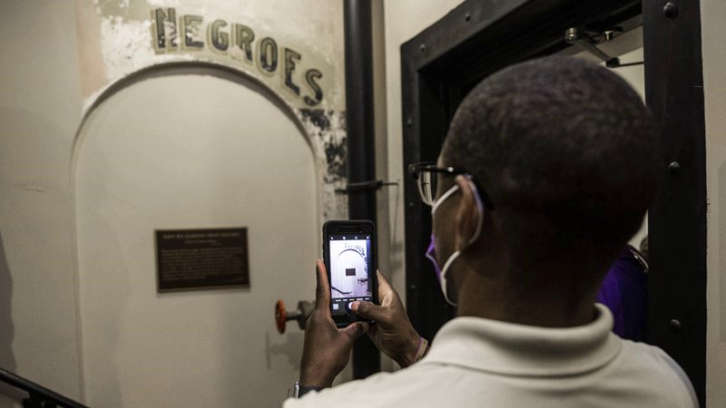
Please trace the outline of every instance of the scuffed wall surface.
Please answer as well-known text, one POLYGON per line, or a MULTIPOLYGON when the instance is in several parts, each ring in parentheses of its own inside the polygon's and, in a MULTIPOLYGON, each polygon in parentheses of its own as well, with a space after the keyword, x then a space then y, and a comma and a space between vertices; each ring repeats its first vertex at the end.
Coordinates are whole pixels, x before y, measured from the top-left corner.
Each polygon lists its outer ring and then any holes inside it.
POLYGON ((318 168, 318 174, 322 174, 322 219, 326 220, 347 218, 347 196, 335 193, 335 189, 345 189, 347 178, 347 148, 346 125, 344 113, 337 113, 333 111, 325 111, 321 109, 300 109, 300 113, 305 129, 312 139, 318 168))
POLYGON ((332 4, 326 0, 287 1, 283 0, 259 1, 244 0, 211 2, 204 0, 77 0, 79 59, 84 116, 88 114, 98 103, 114 91, 114 87, 136 73, 153 67, 194 61, 231 69, 258 81, 284 102, 298 118, 307 132, 317 163, 319 196, 321 201, 320 220, 347 218, 347 202, 345 196, 336 195, 334 189, 344 187, 347 177, 344 170, 346 165, 345 143, 342 3, 332 4), (277 60, 271 73, 262 66, 273 61, 273 53, 277 60), (213 40, 214 34, 226 37, 226 44, 219 45, 220 39, 213 40), (254 37, 247 43, 238 41, 246 35, 254 37), (277 53, 270 52, 274 43, 277 53), (287 49, 296 54, 288 57, 287 49))
MULTIPOLYGON (((326 93, 322 103, 315 108, 340 108, 345 104, 342 77, 342 21, 337 14, 341 14, 343 5, 322 0, 291 1, 277 0, 264 1, 242 0, 218 1, 192 0, 77 0, 79 47, 83 91, 87 106, 91 105, 96 94, 110 84, 140 69, 163 62, 193 60, 210 62, 232 67, 261 81, 276 91, 285 89, 279 78, 284 61, 282 49, 289 48, 301 54, 294 62, 293 80, 298 84, 304 84, 303 74, 306 69, 317 68, 323 73, 319 81, 326 93), (277 69, 271 77, 259 67, 260 41, 265 38, 273 38, 280 56, 277 69), (212 45, 209 25, 216 20, 222 20, 217 30, 227 37, 227 50, 216 49, 212 45), (254 49, 246 50, 243 45, 237 46, 233 39, 234 25, 244 26, 253 37, 250 44, 254 49), (166 33, 164 46, 160 46, 153 34, 162 31, 153 18, 159 9, 162 14, 166 33), (184 30, 184 16, 190 16, 188 30, 184 30), (199 43, 203 46, 185 46, 185 40, 199 43), (251 61, 244 57, 246 52, 250 52, 251 61), (175 15, 168 14, 170 7, 175 15)), ((277 92, 293 106, 304 107, 302 98, 277 92)))
POLYGON ((220 78, 210 68, 201 73, 155 77, 124 88, 94 111, 85 125, 76 165, 75 190, 86 401, 92 407, 186 407, 279 406, 289 387, 298 376, 303 332, 291 325, 285 334, 276 333, 271 307, 278 298, 294 306, 298 300, 313 298, 315 284, 312 263, 320 249, 314 162, 310 146, 293 117, 261 87, 230 74, 220 78), (249 288, 156 293, 157 281, 153 230, 230 227, 247 227, 249 288))
MULTIPOLYGON (((300 69, 314 67, 324 74, 325 98, 318 106, 301 105, 298 96, 287 95, 280 76, 263 77, 255 67, 240 68, 240 72, 267 85, 294 113, 307 131, 319 174, 320 218, 346 218, 347 211, 345 197, 334 194, 335 188, 345 186, 345 174, 335 169, 343 168, 345 138, 342 3, 325 0, 258 0, 252 1, 136 0, 7 0, 0 3, 0 31, 3 35, 0 86, 0 234, 2 238, 3 282, 12 282, 12 291, 7 301, 0 302, 0 333, 3 337, 3 361, 11 362, 16 371, 70 397, 80 399, 84 395, 80 360, 75 273, 76 263, 74 208, 72 189, 71 161, 75 137, 88 110, 110 85, 147 66, 193 59, 180 54, 168 55, 153 54, 149 21, 150 9, 157 7, 177 7, 182 14, 218 15, 226 21, 243 23, 254 29, 259 38, 270 35, 281 46, 287 46, 302 54, 300 69), (315 109, 313 115, 302 109, 315 109), (144 12, 135 12, 140 4, 144 12)), ((232 68, 230 60, 219 60, 212 57, 206 63, 232 68)), ((6 400, 0 398, 0 406, 6 406, 6 400)))

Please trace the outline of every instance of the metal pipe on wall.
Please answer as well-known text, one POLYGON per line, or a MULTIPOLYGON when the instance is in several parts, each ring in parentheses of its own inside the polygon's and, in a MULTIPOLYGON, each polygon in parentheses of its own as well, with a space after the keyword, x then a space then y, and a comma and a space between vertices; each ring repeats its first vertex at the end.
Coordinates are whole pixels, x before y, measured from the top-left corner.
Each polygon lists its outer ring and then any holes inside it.
MULTIPOLYGON (((375 181, 375 150, 373 88, 372 13, 371 0, 344 0, 344 25, 346 108, 348 159, 348 184, 375 181)), ((355 379, 361 379, 380 371, 380 354, 368 337, 364 336, 356 342, 353 351, 353 375, 355 379)), ((376 188, 349 191, 348 199, 349 219, 377 221, 376 188)))

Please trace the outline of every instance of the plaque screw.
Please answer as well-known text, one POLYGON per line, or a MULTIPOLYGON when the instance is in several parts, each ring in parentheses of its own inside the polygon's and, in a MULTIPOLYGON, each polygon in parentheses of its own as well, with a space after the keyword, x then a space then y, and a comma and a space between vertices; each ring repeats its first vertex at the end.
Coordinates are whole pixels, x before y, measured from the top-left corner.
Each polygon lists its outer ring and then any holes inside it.
POLYGON ((426 50, 426 46, 425 44, 421 44, 420 46, 420 50, 421 52, 425 52, 426 50))
POLYGON ((413 123, 412 119, 409 117, 408 119, 407 117, 406 125, 409 127, 411 127, 413 123))
POLYGON ((471 19, 471 13, 466 13, 465 17, 465 21, 469 22, 471 19))
POLYGON ((413 283, 410 287, 411 290, 416 290, 416 285, 414 284, 413 283))
POLYGON ((678 162, 674 161, 669 164, 668 168, 671 173, 676 174, 680 170, 680 166, 678 162))
POLYGON ((414 203, 413 202, 409 202, 409 204, 408 204, 410 208, 413 208, 414 207, 414 203))
POLYGON ((669 2, 664 6, 663 11, 664 16, 671 19, 675 19, 678 15, 678 9, 676 5, 672 2, 669 2))
POLYGON ((680 321, 676 319, 672 319, 669 324, 671 329, 673 333, 680 333, 682 329, 682 325, 680 321))

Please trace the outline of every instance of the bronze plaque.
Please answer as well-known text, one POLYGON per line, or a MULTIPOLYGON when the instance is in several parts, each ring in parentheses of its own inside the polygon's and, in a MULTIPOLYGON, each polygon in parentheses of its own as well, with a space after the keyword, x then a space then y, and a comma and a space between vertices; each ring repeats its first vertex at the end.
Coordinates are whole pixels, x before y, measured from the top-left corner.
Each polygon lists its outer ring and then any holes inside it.
POLYGON ((223 229, 164 230, 155 230, 156 238, 157 269, 158 277, 158 291, 205 289, 249 285, 247 228, 225 228, 223 229))

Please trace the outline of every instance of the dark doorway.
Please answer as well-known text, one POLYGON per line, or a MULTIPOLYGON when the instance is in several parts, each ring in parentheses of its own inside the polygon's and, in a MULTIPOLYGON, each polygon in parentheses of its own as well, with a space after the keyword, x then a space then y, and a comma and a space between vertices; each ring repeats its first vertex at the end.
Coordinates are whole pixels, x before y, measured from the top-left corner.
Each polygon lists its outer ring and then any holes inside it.
MULTIPOLYGON (((661 191, 649 213, 649 230, 651 269, 649 280, 650 314, 649 342, 662 348, 682 366, 694 384, 701 405, 705 404, 706 306, 706 223, 705 148, 701 56, 700 10, 697 2, 615 0, 606 2, 593 0, 550 1, 520 0, 468 0, 402 46, 404 173, 410 163, 436 160, 453 114, 466 93, 483 78, 504 67, 523 60, 564 52, 573 46, 564 39, 567 28, 577 27, 592 32, 612 32, 615 36, 642 27, 645 58, 645 83, 647 104, 661 127, 664 154, 661 191)), ((421 203, 414 182, 406 178, 405 203, 407 307, 413 324, 424 337, 431 339, 443 324, 456 314, 444 301, 432 268, 422 255, 428 246, 431 229, 430 209, 421 203)))

